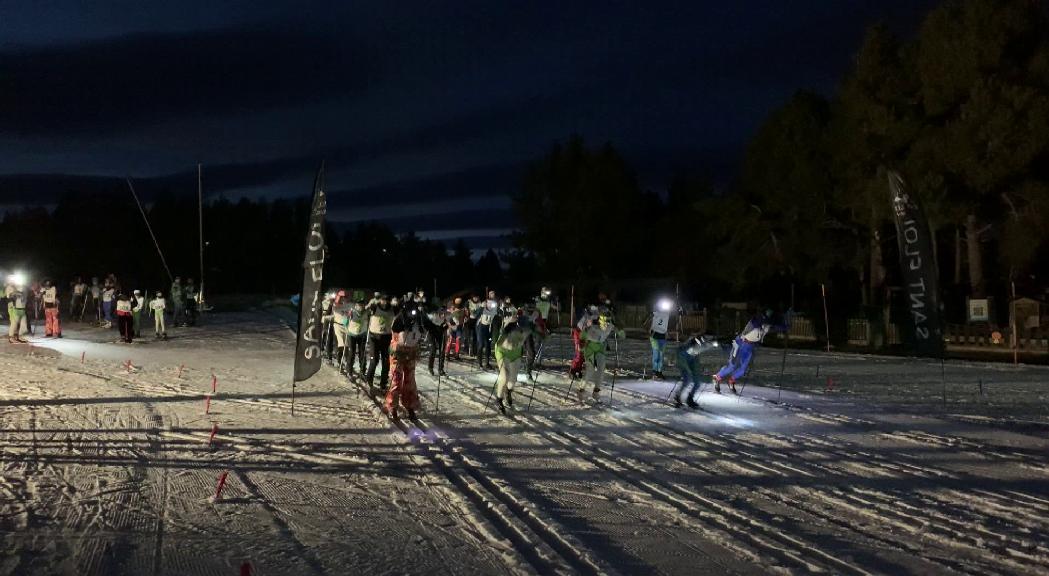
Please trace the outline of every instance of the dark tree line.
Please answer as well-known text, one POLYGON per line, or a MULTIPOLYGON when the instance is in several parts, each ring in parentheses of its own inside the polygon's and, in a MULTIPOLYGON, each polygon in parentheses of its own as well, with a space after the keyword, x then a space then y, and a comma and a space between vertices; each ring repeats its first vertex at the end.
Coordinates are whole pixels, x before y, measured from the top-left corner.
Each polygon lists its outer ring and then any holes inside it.
POLYGON ((536 253, 540 270, 560 278, 586 277, 607 281, 644 275, 682 280, 696 295, 784 302, 790 281, 811 299, 822 282, 828 285, 838 314, 886 309, 899 282, 895 233, 891 221, 886 170, 899 170, 923 203, 933 231, 949 317, 962 318, 965 298, 992 295, 1003 305, 1011 282, 1024 294, 1039 295, 1049 283, 1049 52, 1049 7, 1034 0, 948 0, 928 14, 915 37, 901 40, 879 25, 869 29, 850 71, 830 98, 802 91, 769 116, 749 144, 739 173, 728 190, 716 193, 703 183, 681 178, 660 194, 641 189, 624 160, 609 146, 591 150, 578 137, 556 147, 532 165, 514 205, 523 226, 519 245, 536 253))

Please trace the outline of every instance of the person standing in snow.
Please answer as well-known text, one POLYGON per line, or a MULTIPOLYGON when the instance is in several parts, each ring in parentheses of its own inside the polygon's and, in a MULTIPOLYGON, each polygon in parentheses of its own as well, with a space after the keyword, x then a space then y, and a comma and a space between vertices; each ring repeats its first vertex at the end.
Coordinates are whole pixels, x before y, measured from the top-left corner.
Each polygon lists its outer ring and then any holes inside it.
POLYGON ((484 305, 479 296, 472 293, 467 304, 467 316, 463 328, 463 334, 467 349, 466 351, 467 355, 477 356, 478 345, 477 326, 482 313, 484 305))
POLYGON ((157 291, 154 299, 150 302, 149 306, 155 321, 155 338, 160 339, 167 339, 166 333, 165 320, 164 316, 166 307, 166 301, 161 291, 157 291))
POLYGON ((324 294, 321 303, 321 341, 320 343, 324 358, 328 361, 329 365, 333 365, 334 349, 333 316, 332 311, 335 294, 330 292, 324 294))
POLYGON ((569 373, 572 378, 577 379, 582 378, 585 366, 585 362, 581 337, 583 330, 598 318, 598 305, 590 305, 582 310, 580 316, 572 330, 572 336, 574 348, 574 356, 569 368, 569 373))
POLYGON ((179 327, 183 319, 184 295, 181 277, 177 276, 174 279, 169 293, 171 302, 173 317, 173 327, 179 327))
POLYGON ((26 306, 25 287, 14 281, 9 280, 5 287, 5 295, 8 305, 7 309, 9 322, 9 343, 24 343, 29 342, 21 336, 28 331, 26 315, 26 306))
POLYGON ((373 396, 379 393, 373 386, 376 368, 381 365, 381 372, 378 390, 385 391, 389 381, 389 358, 392 335, 392 325, 394 317, 394 312, 386 295, 381 295, 373 305, 368 308, 369 315, 369 333, 368 337, 371 343, 371 356, 366 377, 368 382, 369 390, 373 396))
POLYGON ((397 404, 405 408, 410 419, 416 419, 415 411, 419 409, 420 402, 415 379, 415 370, 420 348, 427 336, 422 317, 418 310, 405 308, 398 314, 391 327, 392 335, 390 349, 391 384, 385 399, 385 407, 391 418, 397 419, 397 404))
POLYGON ((773 323, 773 312, 770 308, 762 315, 752 318, 741 333, 734 338, 732 351, 728 363, 719 370, 713 377, 715 392, 720 393, 722 382, 727 376, 732 393, 739 395, 734 384, 746 374, 756 349, 770 332, 784 332, 788 330, 792 313, 789 309, 783 323, 777 324, 773 323))
POLYGON ((496 385, 497 404, 501 413, 505 414, 507 407, 513 408, 513 392, 521 366, 524 354, 525 341, 533 332, 531 325, 524 317, 517 321, 505 325, 501 335, 495 347, 495 353, 499 374, 496 385))
POLYGON ((85 299, 88 287, 83 281, 81 277, 77 276, 71 286, 71 290, 72 296, 70 302, 69 318, 74 321, 81 322, 83 314, 85 299))
POLYGON ((102 306, 104 323, 103 328, 113 328, 115 298, 117 294, 115 286, 108 277, 102 291, 102 306))
POLYGON ((186 284, 183 289, 183 299, 184 297, 183 307, 184 313, 186 317, 183 323, 187 326, 195 326, 197 321, 197 304, 198 292, 193 278, 188 278, 186 284))
POLYGON ((680 387, 675 386, 674 398, 676 407, 682 407, 681 394, 692 384, 687 394, 687 405, 692 408, 698 408, 695 397, 699 387, 701 370, 700 361, 700 356, 704 351, 718 347, 717 341, 702 335, 696 334, 680 345, 677 352, 677 366, 681 375, 681 382, 680 387))
MULTIPOLYGON (((596 321, 592 320, 586 327, 581 330, 580 341, 584 358, 586 364, 585 381, 593 385, 592 398, 597 401, 603 382, 607 361, 608 341, 610 337, 619 338, 624 337, 623 331, 616 328, 612 321, 611 313, 606 307, 600 307, 596 321)), ((580 402, 585 401, 585 384, 577 390, 580 402)))
POLYGON ((495 291, 488 291, 488 298, 483 305, 477 325, 477 358, 479 368, 492 370, 491 362, 493 335, 494 328, 499 322, 499 305, 495 291))
POLYGON ((368 319, 363 299, 358 299, 346 313, 347 318, 346 331, 348 342, 348 356, 346 360, 348 377, 352 381, 357 380, 354 368, 354 362, 357 362, 361 376, 366 374, 365 351, 368 338, 368 332, 367 327, 368 319))
POLYGON ((335 349, 333 363, 339 367, 340 373, 344 373, 345 368, 343 364, 347 343, 347 334, 348 314, 350 306, 347 300, 345 291, 340 289, 335 294, 331 304, 331 323, 335 349))
POLYGON ((440 375, 446 375, 445 370, 446 350, 445 343, 449 320, 449 315, 447 309, 439 307, 429 307, 422 301, 417 299, 416 309, 422 320, 427 333, 427 339, 430 350, 428 361, 428 370, 431 376, 440 375), (435 374, 435 363, 438 367, 435 374))
POLYGON ((545 341, 548 335, 548 324, 551 312, 558 308, 551 300, 552 292, 544 286, 534 301, 534 305, 530 315, 534 330, 527 340, 526 349, 528 351, 527 368, 530 375, 535 366, 541 367, 541 358, 545 341))
POLYGON ((461 357, 464 326, 468 316, 468 311, 464 306, 462 297, 457 297, 448 305, 448 324, 445 348, 445 356, 458 361, 461 357))
POLYGON ((133 307, 130 299, 125 294, 121 293, 115 297, 115 310, 118 328, 122 341, 126 343, 132 343, 134 334, 133 319, 133 307))
MULTIPOLYGON (((101 307, 101 296, 102 288, 97 277, 92 277, 92 283, 88 290, 85 300, 85 305, 84 310, 92 312, 96 323, 102 322, 101 307)), ((81 317, 86 313, 84 312, 81 317)))
POLYGON ((133 332, 136 338, 140 338, 141 320, 142 312, 145 307, 145 301, 141 291, 136 289, 133 292, 131 303, 132 303, 133 332))
POLYGON ((652 355, 652 371, 655 378, 660 380, 664 379, 663 371, 665 351, 667 343, 667 335, 673 303, 667 299, 661 299, 654 308, 650 319, 645 323, 649 325, 649 339, 652 355))
POLYGON ((43 283, 43 290, 41 298, 44 310, 45 320, 45 337, 49 337, 62 338, 62 333, 60 319, 60 304, 57 292, 57 287, 47 278, 43 283))

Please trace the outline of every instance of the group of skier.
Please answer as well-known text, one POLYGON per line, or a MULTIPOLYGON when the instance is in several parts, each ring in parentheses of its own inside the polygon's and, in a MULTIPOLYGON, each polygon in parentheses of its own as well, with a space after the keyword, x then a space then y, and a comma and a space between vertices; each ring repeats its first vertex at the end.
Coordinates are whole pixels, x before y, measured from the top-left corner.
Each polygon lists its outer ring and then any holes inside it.
MULTIPOLYGON (((165 316, 168 312, 169 301, 160 290, 150 299, 139 290, 125 291, 114 274, 110 274, 102 280, 93 276, 90 285, 77 276, 70 284, 68 295, 68 315, 73 322, 83 322, 88 318, 104 329, 118 328, 121 342, 130 343, 141 334, 142 318, 153 316, 156 339, 167 339, 165 316)), ((7 277, 3 296, 7 303, 6 310, 9 323, 9 343, 26 343, 24 335, 33 334, 32 319, 45 318, 45 337, 62 338, 61 313, 65 296, 50 279, 29 283, 23 275, 15 273, 7 277)), ((175 327, 196 324, 199 296, 199 292, 190 278, 184 286, 177 276, 171 287, 171 311, 175 327)))
POLYGON ((324 301, 325 349, 327 358, 353 381, 366 383, 372 395, 385 394, 386 410, 395 415, 399 404, 413 417, 419 403, 413 372, 425 346, 429 352, 427 368, 432 376, 445 376, 446 361, 462 361, 471 356, 481 370, 493 370, 491 359, 494 355, 499 373, 497 392, 500 410, 513 403, 512 390, 523 365, 531 372, 541 360, 542 348, 548 333, 548 320, 556 307, 550 290, 543 288, 533 300, 522 306, 517 306, 509 296, 499 299, 495 291, 488 291, 484 301, 477 295, 455 297, 441 304, 428 300, 424 291, 393 297, 376 291, 367 302, 361 296, 351 302, 343 290, 332 291, 324 301))
MULTIPOLYGON (((325 357, 353 382, 366 385, 371 396, 384 396, 384 406, 395 417, 400 406, 413 418, 420 404, 415 382, 415 368, 428 351, 427 368, 431 376, 443 377, 447 360, 474 363, 480 369, 498 372, 493 395, 501 413, 513 406, 515 385, 523 369, 530 377, 541 364, 544 345, 549 335, 549 320, 559 310, 550 290, 544 287, 537 296, 518 306, 509 296, 500 298, 494 290, 487 292, 483 300, 479 295, 459 295, 442 302, 428 300, 424 290, 395 297, 377 291, 367 300, 361 295, 351 299, 343 289, 330 292, 323 303, 325 357)), ((573 392, 580 402, 586 401, 587 392, 597 400, 609 371, 609 358, 618 354, 619 341, 626 335, 616 324, 612 300, 601 293, 595 303, 584 307, 571 330, 576 353, 569 367, 573 392)), ((784 323, 775 323, 771 311, 752 319, 745 329, 734 339, 728 363, 712 377, 715 391, 720 393, 723 381, 736 393, 736 382, 745 375, 754 351, 768 333, 787 329, 784 323)), ((681 380, 674 390, 675 405, 697 407, 695 397, 704 378, 699 360, 701 354, 719 346, 712 336, 695 334, 682 341, 675 352, 681 380)), ((647 325, 652 349, 652 369, 654 377, 663 379, 668 332, 674 305, 666 300, 658 302, 647 325)))

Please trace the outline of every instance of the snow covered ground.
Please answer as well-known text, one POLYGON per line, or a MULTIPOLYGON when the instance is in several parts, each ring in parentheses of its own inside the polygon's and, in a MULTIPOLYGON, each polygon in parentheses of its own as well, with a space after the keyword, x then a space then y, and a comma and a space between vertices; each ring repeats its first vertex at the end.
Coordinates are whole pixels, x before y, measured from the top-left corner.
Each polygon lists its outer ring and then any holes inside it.
MULTIPOLYGON (((784 573, 1043 574, 1049 572, 1049 372, 1046 368, 822 354, 761 351, 742 398, 703 392, 700 411, 676 410, 665 403, 671 383, 641 379, 648 343, 623 341, 614 398, 586 408, 565 400, 569 382, 560 370, 540 371, 531 407, 532 383, 522 376, 510 418, 485 405, 495 376, 465 363, 450 363, 450 376, 439 382, 418 371, 424 405, 418 422, 390 422, 369 398, 329 367, 298 388, 295 416, 290 415, 292 333, 274 313, 211 314, 203 327, 176 330, 169 341, 114 345, 115 333, 68 325, 64 339, 0 347, 0 574, 235 574, 248 561, 258 574, 753 574, 784 573), (229 472, 219 501, 211 502, 219 474, 229 472), (204 413, 214 374, 217 392, 204 413)), ((544 353, 553 369, 569 354, 570 340, 555 335, 544 353)), ((705 368, 714 368, 720 358, 705 358, 705 368)))

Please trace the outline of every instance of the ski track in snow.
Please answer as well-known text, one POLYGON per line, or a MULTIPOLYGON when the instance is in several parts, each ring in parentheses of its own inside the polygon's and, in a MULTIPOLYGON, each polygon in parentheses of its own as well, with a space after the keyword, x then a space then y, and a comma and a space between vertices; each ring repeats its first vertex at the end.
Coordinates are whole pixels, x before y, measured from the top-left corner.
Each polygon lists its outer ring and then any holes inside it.
MULTIPOLYGON (((1049 413, 1045 399, 1049 370, 962 362, 939 362, 806 352, 789 353, 783 369, 780 350, 761 350, 743 397, 701 393, 702 410, 677 410, 666 404, 672 383, 642 380, 648 342, 623 341, 614 398, 607 379, 600 404, 565 401, 570 379, 555 369, 538 371, 538 384, 522 379, 515 388, 516 409, 503 417, 490 398, 495 374, 451 361, 441 385, 441 411, 434 413, 437 384, 420 360, 417 376, 424 403, 419 420, 389 420, 376 400, 328 367, 300 387, 293 419, 288 381, 293 334, 267 313, 213 314, 205 326, 177 331, 169 342, 114 346, 105 332, 71 326, 69 339, 0 349, 4 381, 0 391, 0 534, 0 574, 229 574, 250 560, 259 574, 431 573, 522 574, 767 574, 1037 574, 1049 572, 1049 413), (231 472, 220 500, 209 501, 222 470, 231 472), (218 383, 210 414, 202 413, 213 373, 218 383)), ((570 352, 562 339, 545 360, 556 368, 570 352)))

